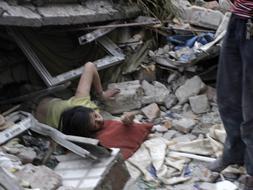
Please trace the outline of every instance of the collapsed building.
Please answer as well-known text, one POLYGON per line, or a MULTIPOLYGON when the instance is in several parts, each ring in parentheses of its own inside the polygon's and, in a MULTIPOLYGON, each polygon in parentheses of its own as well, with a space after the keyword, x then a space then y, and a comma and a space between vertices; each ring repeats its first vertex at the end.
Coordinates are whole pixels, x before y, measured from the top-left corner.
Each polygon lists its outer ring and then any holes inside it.
MULTIPOLYGON (((217 109, 215 85, 217 62, 221 41, 224 36, 230 14, 227 12, 229 5, 215 2, 196 1, 192 3, 186 0, 167 0, 164 8, 173 15, 163 20, 152 17, 143 16, 143 8, 134 3, 104 0, 6 0, 0 2, 0 50, 1 70, 0 97, 1 124, 0 141, 1 146, 0 165, 1 174, 0 183, 5 189, 39 188, 44 189, 124 189, 138 189, 150 187, 157 189, 212 189, 217 178, 198 162, 208 162, 220 155, 225 137, 217 109), (37 99, 47 95, 65 98, 72 96, 76 83, 76 79, 81 75, 84 64, 89 61, 94 62, 100 72, 103 84, 109 88, 118 88, 122 91, 116 99, 103 105, 105 110, 110 114, 118 116, 124 112, 132 110, 141 110, 142 114, 135 116, 138 121, 152 121, 154 125, 152 135, 129 160, 123 162, 118 149, 109 150, 99 146, 96 139, 69 137, 36 121, 32 114, 37 99), (70 153, 55 148, 55 143, 70 151, 70 153), (5 162, 1 166, 1 157, 5 162), (9 175, 14 173, 15 177, 9 175)), ((227 173, 243 174, 242 168, 234 168, 227 173)))

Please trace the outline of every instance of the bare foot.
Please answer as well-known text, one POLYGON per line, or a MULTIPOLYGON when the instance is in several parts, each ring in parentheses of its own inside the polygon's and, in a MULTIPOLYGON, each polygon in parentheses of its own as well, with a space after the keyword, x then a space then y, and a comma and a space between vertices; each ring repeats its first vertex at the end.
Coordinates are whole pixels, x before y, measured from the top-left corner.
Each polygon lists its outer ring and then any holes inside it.
POLYGON ((102 100, 109 100, 114 99, 116 95, 120 93, 120 89, 114 88, 116 89, 108 89, 105 91, 103 91, 102 95, 101 99, 102 97, 102 100))

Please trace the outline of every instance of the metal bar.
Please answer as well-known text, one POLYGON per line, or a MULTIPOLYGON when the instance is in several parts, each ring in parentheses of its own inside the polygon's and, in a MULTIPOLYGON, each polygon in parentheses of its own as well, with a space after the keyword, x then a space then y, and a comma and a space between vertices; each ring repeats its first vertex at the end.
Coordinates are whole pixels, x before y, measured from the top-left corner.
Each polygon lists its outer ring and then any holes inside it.
POLYGON ((81 137, 79 136, 65 135, 65 139, 70 141, 73 142, 81 143, 88 144, 86 143, 94 145, 98 145, 99 141, 100 140, 89 138, 81 137))
POLYGON ((215 161, 215 158, 212 158, 204 156, 196 155, 194 154, 181 152, 171 151, 170 153, 169 151, 169 156, 174 157, 183 157, 192 159, 206 162, 211 162, 215 161))
MULTIPOLYGON (((96 64, 98 70, 101 70, 117 64, 118 64, 125 59, 124 57, 114 56, 107 56, 103 58, 95 61, 94 60, 94 64, 96 64)), ((57 80, 58 81, 63 82, 74 79, 78 77, 83 73, 83 68, 84 68, 83 66, 61 74, 55 77, 57 80)))
POLYGON ((104 47, 107 52, 114 56, 120 56, 124 57, 124 54, 123 54, 121 49, 110 39, 108 37, 104 36, 103 38, 98 39, 98 42, 104 47))
MULTIPOLYGON (((84 45, 93 41, 94 41, 99 38, 106 35, 107 34, 114 30, 116 28, 110 27, 112 28, 104 28, 98 29, 96 30, 81 36, 78 38, 79 42, 80 45, 84 45)), ((113 24, 117 23, 119 22, 113 22, 113 24)))
POLYGON ((36 70, 48 87, 49 86, 53 86, 54 82, 54 79, 46 69, 38 57, 32 49, 31 47, 25 39, 19 32, 12 28, 7 28, 8 32, 14 39, 18 45, 27 57, 30 62, 36 70))
POLYGON ((124 60, 125 58, 126 57, 112 56, 108 56, 104 58, 99 60, 95 61, 95 63, 97 66, 98 70, 101 70, 112 66, 118 64, 124 60))
POLYGON ((78 30, 94 30, 99 29, 112 28, 116 28, 131 27, 138 26, 153 25, 160 24, 163 22, 161 21, 149 21, 145 22, 137 22, 129 23, 115 24, 107 25, 93 26, 83 27, 78 30))
POLYGON ((65 139, 65 135, 59 131, 51 127, 41 123, 34 119, 34 124, 31 129, 33 131, 42 135, 50 137, 53 140, 58 144, 66 148, 76 154, 84 158, 90 158, 94 160, 97 160, 97 157, 93 156, 91 153, 77 145, 65 139))

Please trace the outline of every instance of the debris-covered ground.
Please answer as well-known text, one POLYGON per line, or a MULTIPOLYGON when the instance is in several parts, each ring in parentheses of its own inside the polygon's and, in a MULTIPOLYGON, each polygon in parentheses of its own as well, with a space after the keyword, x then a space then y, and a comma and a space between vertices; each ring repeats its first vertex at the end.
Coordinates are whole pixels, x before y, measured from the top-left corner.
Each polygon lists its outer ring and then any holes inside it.
POLYGON ((228 11, 230 6, 229 1, 210 1, 198 0, 194 1, 180 0, 145 1, 137 0, 124 3, 117 1, 57 1, 47 2, 30 0, 30 1, 8 0, 0 2, 0 60, 1 64, 0 127, 0 189, 43 189, 47 190, 88 189, 124 189, 142 190, 146 189, 201 190, 227 190, 240 189, 240 179, 245 173, 244 168, 237 166, 229 167, 220 174, 209 171, 206 165, 221 155, 226 135, 219 116, 215 85, 219 51, 230 15, 228 11), (98 146, 99 141, 92 139, 70 137, 39 123, 33 116, 35 103, 40 97, 51 95, 63 98, 71 97, 76 86, 76 79, 80 76, 84 60, 94 62, 99 70, 104 87, 111 89, 119 87, 120 93, 115 98, 100 105, 105 118, 120 118, 124 112, 141 111, 135 117, 135 122, 150 122, 154 124, 151 134, 132 157, 123 162, 118 149, 108 150, 98 146))

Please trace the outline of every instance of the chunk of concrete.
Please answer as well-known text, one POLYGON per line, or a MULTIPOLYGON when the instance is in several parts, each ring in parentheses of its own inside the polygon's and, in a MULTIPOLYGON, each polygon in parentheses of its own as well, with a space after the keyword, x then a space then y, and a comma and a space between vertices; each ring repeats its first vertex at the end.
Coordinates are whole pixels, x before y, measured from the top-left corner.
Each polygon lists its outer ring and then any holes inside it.
POLYGON ((172 130, 168 130, 165 134, 164 132, 163 138, 168 139, 166 140, 170 140, 176 136, 180 134, 178 131, 171 129, 172 130))
POLYGON ((176 96, 173 94, 168 95, 165 99, 164 102, 164 103, 167 109, 171 109, 175 104, 176 106, 177 101, 178 101, 176 96))
POLYGON ((216 29, 218 28, 222 21, 224 16, 220 11, 208 9, 202 7, 196 6, 191 6, 188 11, 189 11, 189 23, 194 25, 217 30, 216 29))
POLYGON ((20 180, 27 181, 33 189, 37 189, 36 188, 43 190, 54 190, 60 187, 62 183, 62 178, 56 173, 52 170, 44 166, 35 166, 31 164, 27 164, 22 169, 15 173, 15 174, 20 180))
POLYGON ((24 147, 26 148, 23 148, 17 156, 18 157, 20 158, 23 164, 32 163, 34 159, 35 159, 37 155, 35 151, 34 152, 33 148, 29 147, 24 147))
POLYGON ((188 13, 187 9, 191 6, 190 2, 187 0, 169 0, 171 1, 166 1, 165 9, 168 9, 169 11, 170 12, 177 17, 182 18, 180 19, 186 20, 188 17, 188 13))
POLYGON ((173 140, 173 141, 177 143, 187 142, 191 142, 191 141, 196 139, 197 137, 195 135, 189 134, 185 134, 187 135, 182 135, 171 139, 173 140))
POLYGON ((193 128, 196 124, 196 121, 192 119, 186 118, 182 118, 178 120, 173 120, 172 123, 174 128, 179 131, 185 133, 189 133, 193 128))
POLYGON ((142 105, 141 100, 143 96, 143 90, 139 81, 137 79, 136 81, 132 81, 119 83, 108 84, 108 89, 112 89, 116 88, 120 89, 120 93, 117 95, 116 95, 115 99, 111 100, 105 102, 105 110, 111 113, 112 114, 118 114, 132 110, 141 108, 142 105))
MULTIPOLYGON (((142 83, 142 87, 144 91, 145 96, 152 97, 154 98, 155 102, 155 103, 161 104, 163 104, 166 98, 170 93, 170 91, 166 86, 159 82, 155 81, 153 84, 153 85, 147 82, 148 81, 143 81, 142 83)), ((146 103, 154 103, 154 102, 147 102, 146 100, 146 103)), ((152 101, 153 101, 153 99, 149 99, 152 101)))
POLYGON ((153 128, 153 130, 158 131, 156 132, 164 133, 168 131, 168 128, 164 127, 166 126, 160 125, 154 125, 153 128))
POLYGON ((210 86, 208 86, 206 92, 205 92, 207 96, 209 101, 217 103, 217 93, 216 89, 210 86))
POLYGON ((198 96, 190 97, 189 99, 192 110, 194 113, 199 114, 208 112, 210 109, 209 101, 208 100, 207 95, 200 95, 198 96))
POLYGON ((183 85, 177 89, 175 94, 178 99, 180 104, 187 102, 189 97, 197 95, 206 88, 206 86, 202 81, 199 76, 195 76, 190 79, 187 80, 184 85, 183 85))
POLYGON ((147 104, 155 103, 156 102, 156 98, 152 96, 143 96, 141 100, 142 105, 149 105, 147 104))
POLYGON ((141 109, 143 110, 141 110, 146 117, 151 121, 152 121, 156 118, 160 116, 160 110, 157 104, 155 103, 151 104, 150 105, 143 108, 141 109))

